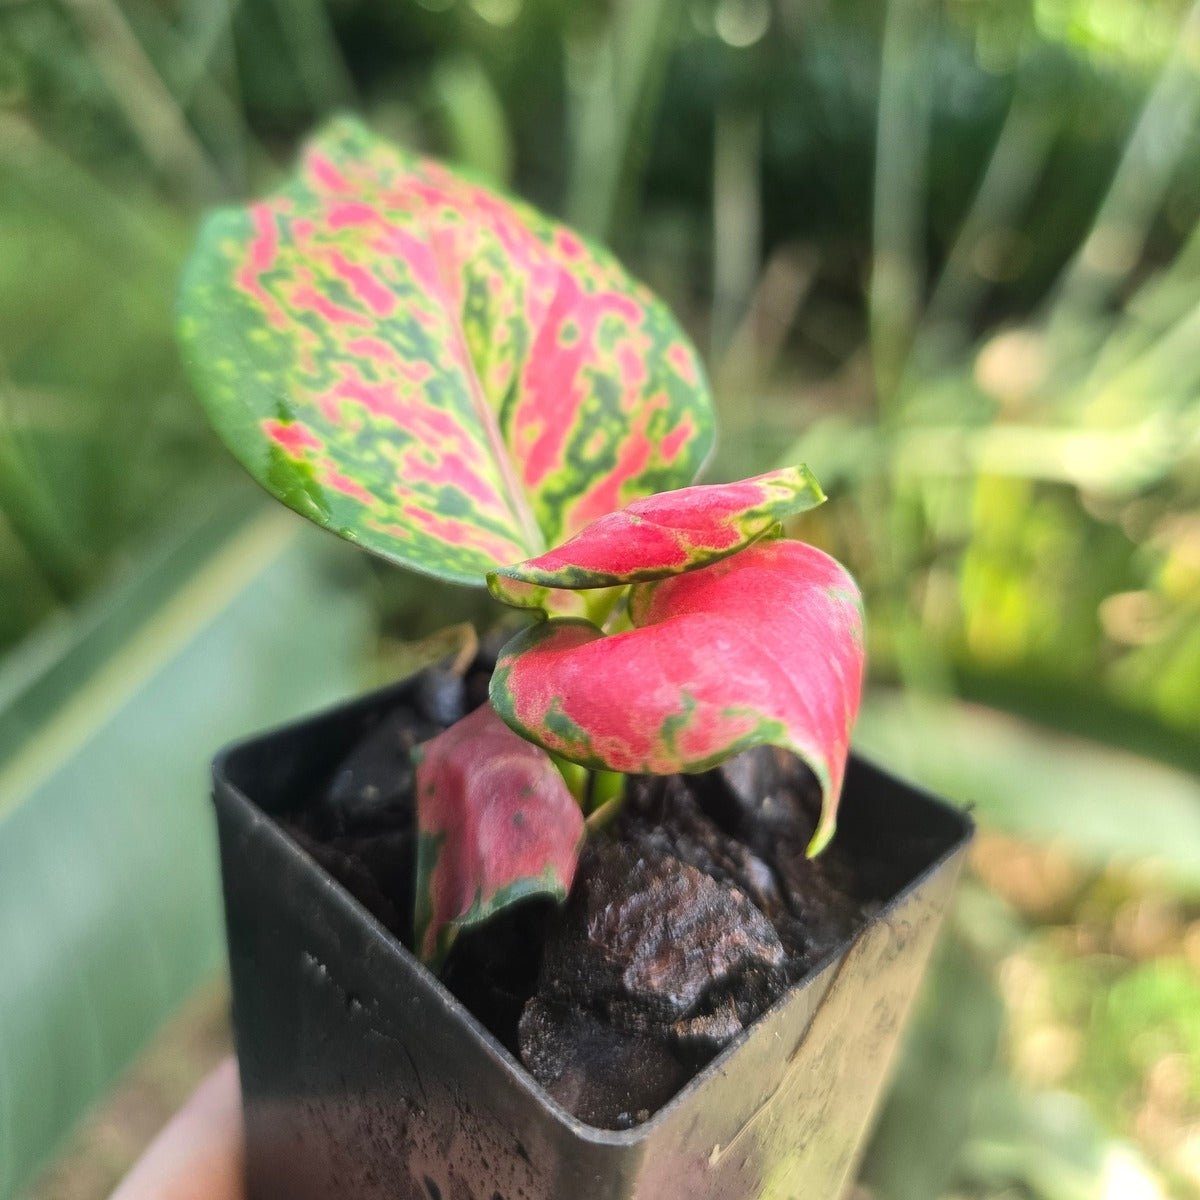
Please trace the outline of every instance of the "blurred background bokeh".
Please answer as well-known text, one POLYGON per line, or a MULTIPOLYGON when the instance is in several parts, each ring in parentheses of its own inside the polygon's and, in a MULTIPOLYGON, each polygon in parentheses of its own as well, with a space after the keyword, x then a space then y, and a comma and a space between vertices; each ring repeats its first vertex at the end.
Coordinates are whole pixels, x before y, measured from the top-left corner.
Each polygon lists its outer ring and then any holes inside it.
POLYGON ((99 1198, 225 1042, 215 868, 205 801, 204 758, 221 740, 363 688, 413 660, 405 642, 481 605, 371 568, 244 486, 186 392, 172 339, 173 286, 202 209, 270 187, 320 115, 353 107, 386 135, 459 161, 604 240, 677 309, 711 366, 723 435, 709 480, 807 460, 834 499, 803 528, 854 568, 869 598, 872 678, 858 745, 976 810, 982 832, 864 1171, 856 1200, 1141 1200, 1200 1196, 1200 2, 1140 0, 0 0, 0 1197, 99 1198))

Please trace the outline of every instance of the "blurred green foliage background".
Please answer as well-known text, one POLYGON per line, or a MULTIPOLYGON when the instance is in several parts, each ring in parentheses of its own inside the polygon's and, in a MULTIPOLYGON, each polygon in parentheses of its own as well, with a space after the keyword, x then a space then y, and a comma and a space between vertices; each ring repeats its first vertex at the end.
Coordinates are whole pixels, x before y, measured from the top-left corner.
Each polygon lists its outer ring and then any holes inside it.
MULTIPOLYGON (((271 186, 300 138, 325 112, 352 106, 387 135, 467 164, 606 241, 675 306, 704 352, 717 388, 724 436, 709 479, 807 460, 834 499, 802 528, 853 566, 869 598, 873 692, 862 722, 861 744, 979 809, 983 830, 969 881, 859 1187, 864 1199, 1200 1196, 1200 544, 1200 4, 1158 0, 0 0, 0 650, 28 656, 31 642, 70 625, 238 482, 184 388, 171 334, 174 281, 203 208, 271 186)), ((378 572, 361 586, 377 611, 382 650, 474 605, 378 572)))

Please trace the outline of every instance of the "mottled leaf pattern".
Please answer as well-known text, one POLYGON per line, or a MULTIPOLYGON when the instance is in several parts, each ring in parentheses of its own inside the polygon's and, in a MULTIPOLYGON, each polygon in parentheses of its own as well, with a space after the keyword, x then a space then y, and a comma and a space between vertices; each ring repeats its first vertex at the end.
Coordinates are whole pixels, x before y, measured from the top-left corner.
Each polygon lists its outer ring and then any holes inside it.
POLYGON ((607 636, 587 621, 555 618, 523 631, 506 646, 492 680, 492 705, 514 729, 570 761, 623 772, 663 774, 704 770, 750 746, 767 743, 791 749, 808 763, 821 785, 824 811, 809 852, 818 853, 832 836, 852 727, 860 699, 864 661, 862 610, 857 586, 842 566, 826 554, 802 542, 781 539, 759 542, 708 567, 632 588, 630 613, 635 629, 607 636))
POLYGON ((565 543, 537 557, 489 574, 488 585, 495 597, 518 607, 548 607, 551 589, 591 589, 664 578, 701 567, 728 556, 776 529, 783 520, 820 504, 826 498, 807 466, 786 468, 734 483, 688 487, 637 500, 622 510, 599 517, 565 543))
POLYGON ((506 906, 537 894, 563 900, 569 891, 584 833, 583 816, 563 777, 544 750, 518 736, 485 704, 420 748, 416 779, 419 844, 417 865, 416 946, 426 962, 440 962, 460 929, 483 921, 506 906))
POLYGON ((292 508, 391 561, 454 581, 480 585, 487 571, 538 553, 634 498, 691 482, 712 445, 713 417, 701 365, 667 309, 606 254, 520 202, 504 198, 432 161, 402 152, 350 119, 331 123, 309 146, 295 180, 263 203, 210 216, 186 270, 181 295, 180 337, 195 384, 221 436, 257 480, 292 508))

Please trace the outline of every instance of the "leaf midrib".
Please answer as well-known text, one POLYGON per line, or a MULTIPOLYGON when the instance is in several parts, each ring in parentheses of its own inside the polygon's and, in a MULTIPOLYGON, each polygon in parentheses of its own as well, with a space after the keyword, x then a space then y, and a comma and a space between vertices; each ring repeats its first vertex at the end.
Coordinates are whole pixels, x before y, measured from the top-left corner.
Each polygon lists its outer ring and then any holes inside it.
POLYGON ((497 467, 505 494, 504 498, 533 557, 547 548, 546 540, 517 475, 495 413, 489 403, 465 337, 459 308, 451 302, 454 293, 450 285, 449 267, 443 256, 435 228, 429 217, 427 203, 421 202, 421 221, 432 253, 444 305, 451 316, 451 325, 456 346, 463 362, 473 405, 486 436, 488 448, 497 467))

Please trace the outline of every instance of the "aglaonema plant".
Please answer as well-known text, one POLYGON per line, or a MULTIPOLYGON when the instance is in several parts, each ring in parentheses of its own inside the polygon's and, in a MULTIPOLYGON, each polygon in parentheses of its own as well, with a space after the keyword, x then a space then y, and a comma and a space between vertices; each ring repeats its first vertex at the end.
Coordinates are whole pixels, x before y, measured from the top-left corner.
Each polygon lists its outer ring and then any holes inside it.
POLYGON ((419 839, 415 943, 426 962, 439 963, 459 931, 532 894, 565 899, 584 838, 619 804, 624 775, 700 772, 747 748, 768 743, 792 751, 810 767, 821 788, 822 812, 808 852, 818 854, 831 838, 864 666, 861 600, 853 578, 828 554, 784 535, 783 523, 825 499, 808 468, 796 467, 729 484, 693 485, 715 438, 711 401, 698 356, 666 308, 605 252, 521 203, 380 140, 358 122, 339 118, 309 143, 295 177, 273 196, 251 207, 217 212, 205 224, 181 285, 180 338, 195 387, 226 444, 264 488, 301 514, 395 564, 457 584, 487 586, 496 600, 528 612, 533 621, 504 647, 491 680, 490 702, 420 748, 415 782, 419 839))

